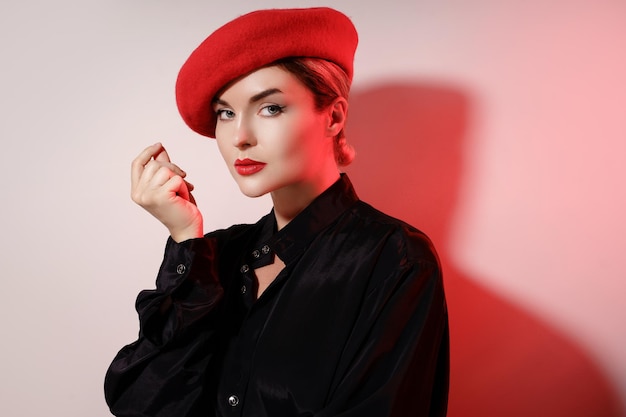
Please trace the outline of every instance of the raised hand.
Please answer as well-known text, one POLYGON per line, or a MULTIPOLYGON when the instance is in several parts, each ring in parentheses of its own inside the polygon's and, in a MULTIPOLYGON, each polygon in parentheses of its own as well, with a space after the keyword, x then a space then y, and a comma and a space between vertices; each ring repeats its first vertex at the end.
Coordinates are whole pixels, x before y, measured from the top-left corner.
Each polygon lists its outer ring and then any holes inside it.
POLYGON ((132 200, 154 216, 167 227, 173 240, 180 242, 189 239, 203 236, 203 219, 192 195, 193 185, 185 181, 186 173, 176 165, 171 162, 167 152, 161 143, 156 143, 143 150, 133 161, 131 167, 131 196, 132 200))

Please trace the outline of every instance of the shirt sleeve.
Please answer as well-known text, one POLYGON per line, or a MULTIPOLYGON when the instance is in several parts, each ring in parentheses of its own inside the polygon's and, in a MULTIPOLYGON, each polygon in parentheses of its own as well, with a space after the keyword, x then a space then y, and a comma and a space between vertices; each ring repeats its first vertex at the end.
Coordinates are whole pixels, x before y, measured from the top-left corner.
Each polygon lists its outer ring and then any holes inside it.
POLYGON ((187 241, 179 244, 168 238, 163 261, 157 277, 155 289, 142 291, 137 298, 136 307, 139 317, 140 328, 138 340, 122 348, 112 362, 105 376, 105 398, 113 414, 120 417, 147 416, 183 416, 193 414, 193 409, 206 407, 201 394, 205 383, 204 375, 216 346, 215 337, 214 312, 223 295, 217 272, 217 251, 215 238, 204 237, 187 241))
POLYGON ((440 267, 435 253, 426 237, 415 233, 406 244, 393 239, 386 245, 373 272, 373 280, 378 283, 369 293, 360 316, 356 323, 337 370, 338 380, 332 389, 328 405, 315 417, 394 417, 419 416, 442 417, 446 415, 449 374, 449 336, 447 311, 440 267), (418 248, 425 256, 398 256, 403 252, 408 253, 403 246, 415 239, 418 248))

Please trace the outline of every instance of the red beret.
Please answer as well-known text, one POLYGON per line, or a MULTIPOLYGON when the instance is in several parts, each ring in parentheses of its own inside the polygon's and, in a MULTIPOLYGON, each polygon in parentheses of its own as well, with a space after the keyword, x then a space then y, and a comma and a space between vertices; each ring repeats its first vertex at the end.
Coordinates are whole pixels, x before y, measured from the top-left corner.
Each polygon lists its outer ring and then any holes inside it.
POLYGON ((191 129, 202 135, 215 138, 216 116, 212 109, 212 101, 216 93, 229 82, 280 59, 290 57, 312 57, 325 59, 335 63, 343 69, 351 80, 353 72, 353 60, 358 40, 356 29, 348 17, 338 11, 328 8, 309 8, 305 9, 273 9, 256 11, 239 17, 216 30, 195 49, 180 70, 176 84, 176 98, 179 111, 183 119, 191 129))

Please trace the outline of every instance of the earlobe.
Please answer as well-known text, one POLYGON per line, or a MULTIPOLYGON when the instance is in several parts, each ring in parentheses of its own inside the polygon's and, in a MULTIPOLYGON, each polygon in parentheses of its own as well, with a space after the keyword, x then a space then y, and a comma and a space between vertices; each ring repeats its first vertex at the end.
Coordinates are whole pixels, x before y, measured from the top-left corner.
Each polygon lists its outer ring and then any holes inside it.
POLYGON ((348 103, 346 99, 342 97, 337 97, 329 107, 328 109, 329 113, 329 123, 327 129, 328 135, 333 137, 337 135, 344 128, 347 115, 348 103))

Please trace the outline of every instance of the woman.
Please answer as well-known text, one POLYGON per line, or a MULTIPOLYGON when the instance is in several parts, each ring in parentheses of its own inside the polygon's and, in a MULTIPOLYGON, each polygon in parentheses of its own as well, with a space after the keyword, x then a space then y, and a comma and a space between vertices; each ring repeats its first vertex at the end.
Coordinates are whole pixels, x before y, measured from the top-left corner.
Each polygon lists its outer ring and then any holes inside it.
POLYGON ((132 198, 164 224, 170 233, 155 289, 141 292, 136 300, 140 323, 140 339, 120 350, 106 374, 105 395, 112 412, 118 416, 444 416, 446 411, 448 380, 448 337, 447 316, 439 264, 431 243, 423 233, 360 202, 347 176, 338 170, 355 156, 343 134, 357 33, 347 16, 329 8, 261 10, 242 16, 214 32, 191 55, 182 68, 177 83, 177 104, 186 123, 199 134, 216 138, 220 152, 242 192, 250 198, 270 193, 274 210, 253 225, 238 225, 203 235, 202 217, 191 195, 192 185, 185 181, 185 172, 171 162, 161 143, 146 148, 132 163, 132 198))

